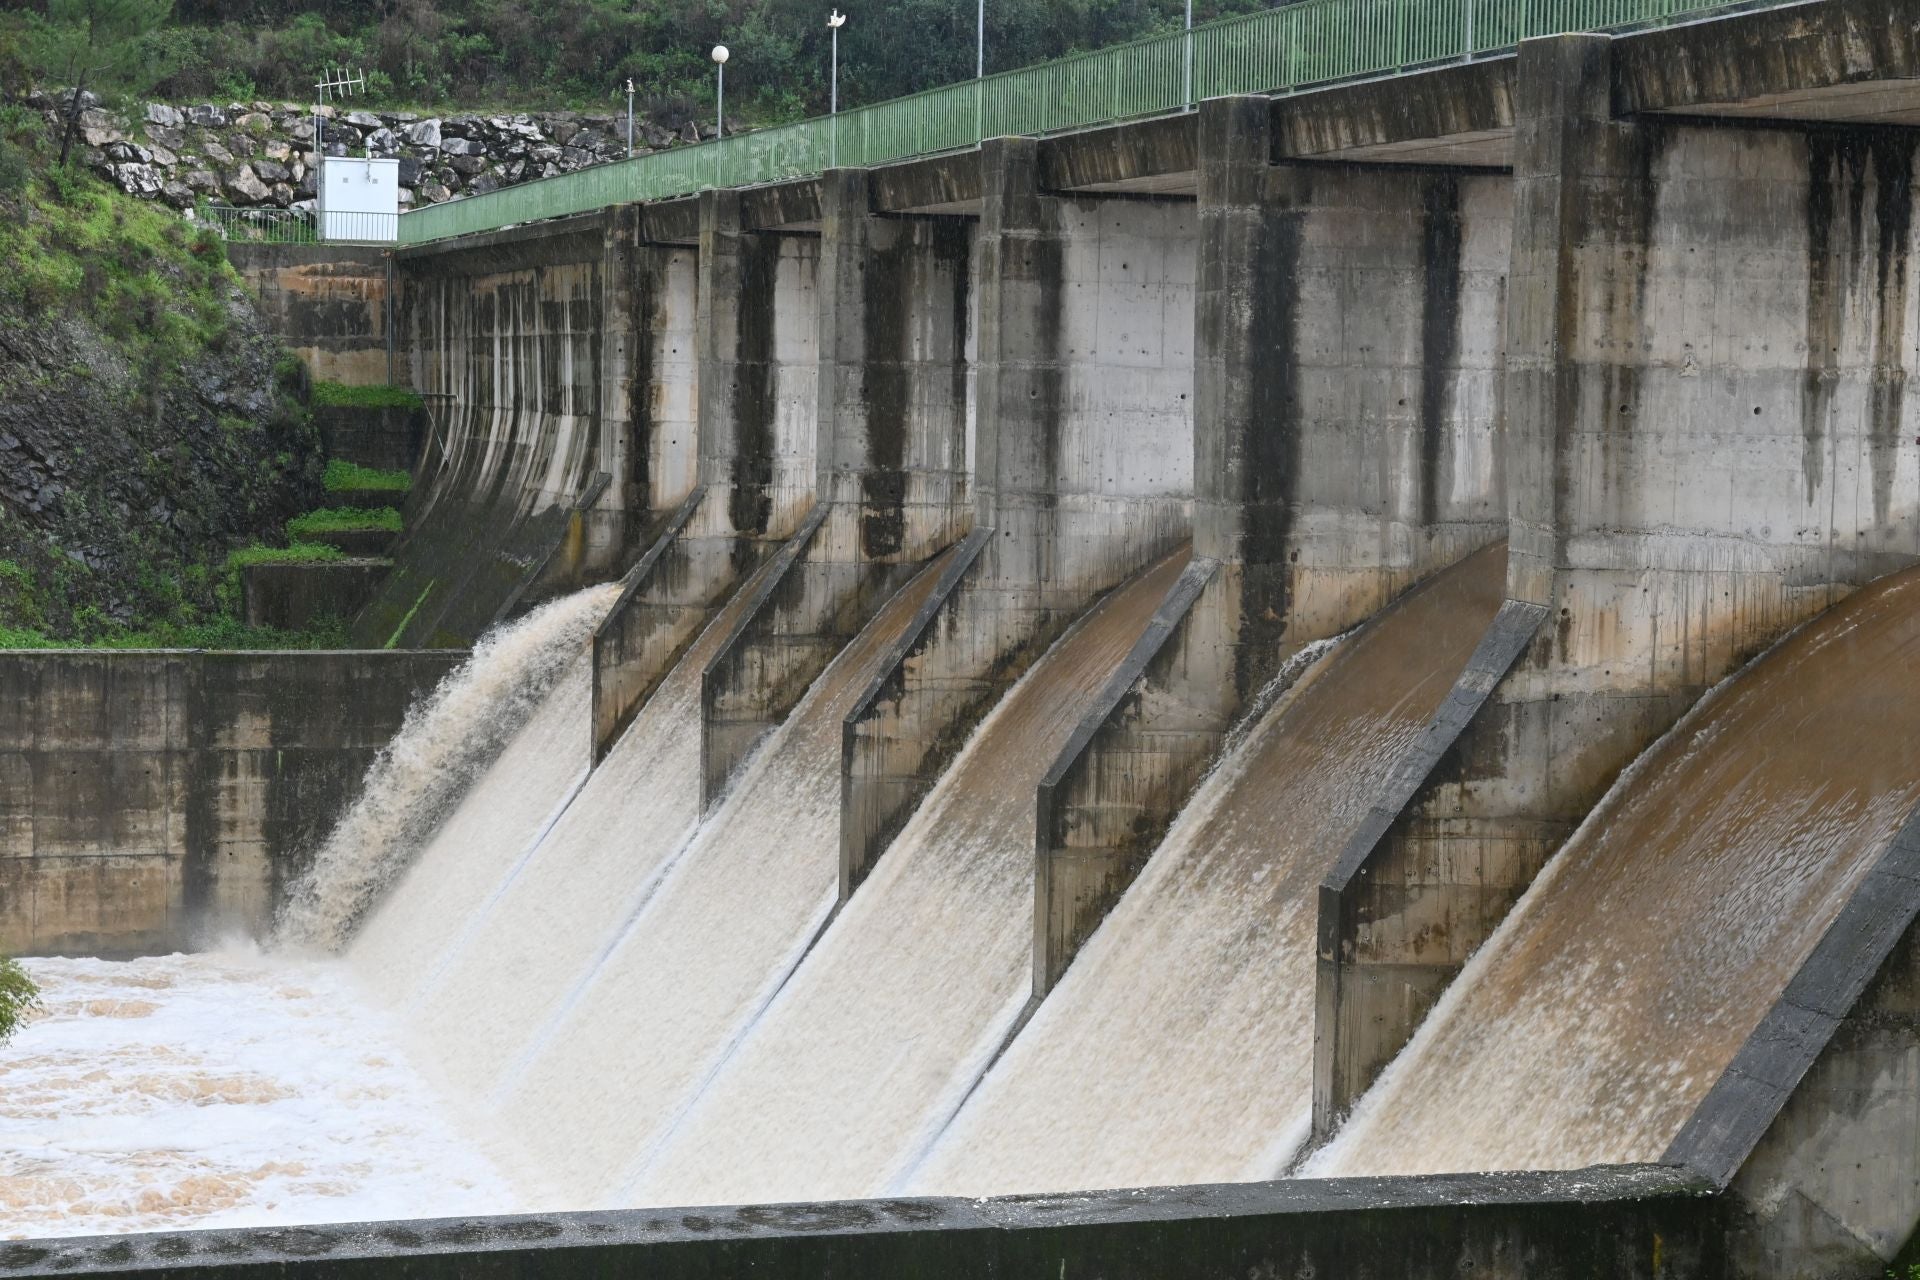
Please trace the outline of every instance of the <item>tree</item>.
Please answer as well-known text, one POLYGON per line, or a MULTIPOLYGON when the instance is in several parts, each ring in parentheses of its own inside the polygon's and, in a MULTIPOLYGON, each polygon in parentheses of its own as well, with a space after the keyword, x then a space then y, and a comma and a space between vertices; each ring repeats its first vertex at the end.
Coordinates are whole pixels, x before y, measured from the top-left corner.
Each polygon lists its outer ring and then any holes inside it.
POLYGON ((0 1045, 4 1045, 22 1025, 27 1015, 40 1005, 40 990, 18 962, 6 957, 0 957, 0 1045))
POLYGON ((107 77, 129 92, 141 92, 159 78, 163 71, 142 56, 142 38, 159 28, 171 16, 174 0, 47 0, 46 16, 31 20, 28 36, 29 59, 41 77, 69 86, 71 95, 58 163, 67 164, 88 87, 107 77))

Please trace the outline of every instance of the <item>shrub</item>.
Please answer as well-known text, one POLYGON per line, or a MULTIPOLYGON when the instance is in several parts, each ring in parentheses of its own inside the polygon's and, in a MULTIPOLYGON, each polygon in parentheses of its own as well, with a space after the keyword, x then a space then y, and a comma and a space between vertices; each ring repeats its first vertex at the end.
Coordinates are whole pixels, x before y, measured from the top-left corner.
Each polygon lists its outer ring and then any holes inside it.
POLYGON ((28 1015, 41 1006, 40 990, 18 961, 0 956, 0 1045, 5 1044, 23 1025, 28 1015))

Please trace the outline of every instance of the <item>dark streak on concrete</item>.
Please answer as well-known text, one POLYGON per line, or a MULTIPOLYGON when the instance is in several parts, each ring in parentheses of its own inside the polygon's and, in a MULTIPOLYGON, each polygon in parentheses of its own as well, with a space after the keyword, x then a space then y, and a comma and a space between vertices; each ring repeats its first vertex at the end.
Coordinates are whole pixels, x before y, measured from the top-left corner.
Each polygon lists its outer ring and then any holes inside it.
POLYGON ((862 498, 860 530, 863 556, 872 561, 899 553, 905 537, 905 453, 912 397, 909 361, 912 313, 918 301, 913 295, 913 265, 917 248, 911 228, 902 227, 886 247, 870 251, 862 278, 866 354, 861 369, 867 436, 866 463, 860 475, 862 498))
POLYGON ((1419 416, 1421 523, 1430 530, 1439 522, 1440 466, 1455 378, 1460 332, 1462 233, 1459 180, 1452 177, 1429 177, 1423 185, 1422 261, 1422 357, 1419 416))
MULTIPOLYGON (((772 506, 775 397, 774 333, 780 241, 772 236, 742 234, 739 243, 739 296, 736 301, 737 341, 734 363, 734 449, 730 463, 729 516, 733 530, 754 539, 768 530, 772 506)), ((753 550, 742 542, 739 551, 750 556, 753 550)), ((744 563, 737 566, 743 575, 751 567, 744 563)))

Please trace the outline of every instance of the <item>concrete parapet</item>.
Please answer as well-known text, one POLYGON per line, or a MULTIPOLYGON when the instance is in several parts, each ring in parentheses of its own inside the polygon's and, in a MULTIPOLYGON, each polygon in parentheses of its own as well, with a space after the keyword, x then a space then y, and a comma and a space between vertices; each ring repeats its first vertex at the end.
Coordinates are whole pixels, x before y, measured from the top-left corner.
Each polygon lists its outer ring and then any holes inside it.
POLYGON ((1614 41, 1571 35, 1522 45, 1515 84, 1514 219, 1508 306, 1506 404, 1510 541, 1508 597, 1547 616, 1444 758, 1366 855, 1347 859, 1365 891, 1323 900, 1321 1022, 1316 1031, 1316 1127, 1322 1133, 1408 1037, 1444 986, 1621 771, 1706 691, 1791 628, 1867 581, 1910 564, 1920 552, 1920 487, 1915 414, 1904 389, 1913 371, 1912 201, 1919 132, 1805 124, 1745 128, 1615 115, 1614 41))
POLYGON ((918 1280, 1027 1280, 1064 1274, 1122 1280, 1241 1280, 1249 1276, 1365 1276, 1377 1280, 1421 1280, 1469 1274, 1482 1280, 1525 1280, 1601 1276, 1614 1280, 1730 1280, 1729 1243, 1740 1229, 1737 1209, 1689 1176, 1657 1166, 1623 1166, 1564 1172, 1247 1184, 975 1199, 904 1199, 209 1231, 12 1242, 0 1254, 0 1277, 61 1274, 174 1280, 284 1278, 462 1280, 643 1274, 654 1280, 729 1280, 740 1275, 914 1277, 918 1280))
POLYGON ((465 656, 455 652, 12 651, 0 653, 0 953, 124 955, 190 949, 232 931, 263 934, 301 859, 357 793, 366 769, 399 726, 408 707, 465 656))

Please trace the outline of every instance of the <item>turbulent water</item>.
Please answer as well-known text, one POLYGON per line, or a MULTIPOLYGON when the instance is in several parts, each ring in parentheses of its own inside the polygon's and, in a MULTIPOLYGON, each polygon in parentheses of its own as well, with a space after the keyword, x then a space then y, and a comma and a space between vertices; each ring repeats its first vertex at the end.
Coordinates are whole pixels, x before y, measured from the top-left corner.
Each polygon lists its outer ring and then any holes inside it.
MULTIPOLYGON (((770 739, 657 891, 627 911, 616 931, 590 939, 602 952, 595 967, 568 991, 562 1016, 534 1022, 534 1036, 510 1071, 496 1080, 493 1101, 501 1117, 574 1204, 624 1204, 632 1171, 669 1130, 675 1118, 817 936, 837 897, 841 723, 928 596, 947 560, 943 558, 919 573, 829 666, 782 728, 770 739), (606 1087, 608 1064, 617 1064, 617 1088, 606 1087)), ((691 775, 679 783, 689 797, 695 784, 691 775)))
POLYGON ((372 902, 426 842, 567 671, 619 592, 615 586, 591 588, 549 603, 481 640, 465 663, 442 681, 433 694, 410 710, 398 734, 369 769, 360 798, 339 821, 290 895, 278 925, 279 938, 288 945, 332 949, 343 946, 372 902))
POLYGON ((1029 995, 1035 785, 1105 681, 1138 639, 1188 557, 1181 552, 1116 591, 1046 653, 982 725, 909 823, 636 1182, 632 1196, 641 1203, 733 1203, 853 1197, 883 1192, 914 1162, 1008 1035, 1029 995))
POLYGON ((916 1193, 973 1195, 1275 1178, 1306 1137, 1311 1113, 1317 887, 1377 796, 1395 762, 1433 716, 1500 605, 1504 585, 1505 547, 1495 547, 1436 577, 1343 642, 1261 719, 1198 791, 1138 880, 1087 944, 1056 989, 977 1090, 911 1182, 916 1193))
POLYGON ((1920 797, 1920 577, 1909 573, 1863 590, 1782 643, 1696 708, 1616 785, 1472 961, 1310 1172, 1327 1175, 1578 1167, 1595 1163, 1657 1160, 1756 1026, 1920 797))
POLYGON ((226 1227, 509 1212, 517 1206, 504 1178, 466 1139, 397 1050, 396 1028, 358 1003, 340 962, 231 950, 126 962, 44 959, 25 962, 43 990, 46 1008, 0 1055, 0 1236, 49 1236, 206 1226, 226 1227))
MULTIPOLYGON (((592 971, 621 926, 647 902, 698 826, 701 758, 701 676, 748 608, 761 576, 777 571, 771 558, 718 612, 686 651, 563 814, 524 857, 510 854, 457 870, 488 891, 476 907, 461 911, 462 929, 414 988, 411 1027, 422 1056, 448 1081, 491 1111, 492 1095, 544 1038, 550 1023, 563 1013, 574 988, 592 971)), ((572 1091, 547 1096, 524 1124, 530 1138, 579 1107, 592 1105, 591 1093, 624 1096, 627 1086, 598 1075, 572 1091)), ((421 877, 396 896, 394 931, 408 933, 417 927, 399 917, 437 913, 443 890, 432 870, 423 866, 421 877)), ((587 721, 582 713, 572 724, 584 748, 587 721)), ((603 1072, 608 1060, 598 1058, 585 1069, 603 1072)))

